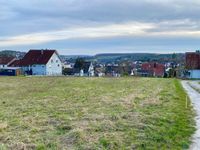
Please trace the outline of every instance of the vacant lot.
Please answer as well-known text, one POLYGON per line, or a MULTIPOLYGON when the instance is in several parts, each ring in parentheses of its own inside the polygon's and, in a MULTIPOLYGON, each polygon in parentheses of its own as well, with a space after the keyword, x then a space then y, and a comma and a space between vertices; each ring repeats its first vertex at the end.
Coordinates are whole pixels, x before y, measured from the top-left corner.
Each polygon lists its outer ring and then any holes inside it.
POLYGON ((185 100, 186 96, 178 80, 168 79, 134 78, 92 78, 36 77, 21 77, 17 78, 1 77, 0 80, 0 149, 71 149, 184 149, 189 147, 190 142, 190 138, 194 131, 193 114, 192 110, 189 105, 186 109, 186 104, 185 100))

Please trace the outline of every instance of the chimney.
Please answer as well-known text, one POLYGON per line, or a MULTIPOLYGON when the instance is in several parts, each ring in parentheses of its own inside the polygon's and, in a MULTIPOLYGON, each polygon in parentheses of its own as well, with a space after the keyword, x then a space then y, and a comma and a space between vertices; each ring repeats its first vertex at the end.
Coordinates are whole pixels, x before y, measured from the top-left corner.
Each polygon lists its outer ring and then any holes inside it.
POLYGON ((44 50, 42 48, 41 52, 42 56, 44 54, 44 50))

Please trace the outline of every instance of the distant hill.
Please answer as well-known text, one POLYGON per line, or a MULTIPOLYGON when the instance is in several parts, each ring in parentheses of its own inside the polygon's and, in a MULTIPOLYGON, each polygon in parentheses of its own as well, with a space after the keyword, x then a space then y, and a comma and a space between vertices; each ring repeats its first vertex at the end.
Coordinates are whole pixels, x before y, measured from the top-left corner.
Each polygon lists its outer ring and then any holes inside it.
POLYGON ((181 53, 167 54, 163 54, 145 53, 125 53, 119 54, 115 53, 111 53, 109 54, 98 54, 94 56, 97 61, 100 62, 108 63, 111 62, 130 61, 154 61, 161 62, 170 61, 174 61, 174 60, 179 62, 184 60, 185 54, 181 53))
MULTIPOLYGON (((177 53, 165 54, 147 53, 106 53, 104 54, 98 54, 93 56, 87 55, 60 55, 61 59, 70 62, 75 62, 77 58, 83 58, 87 61, 94 61, 100 63, 117 63, 125 61, 146 61, 144 62, 148 61, 165 62, 173 62, 182 63, 184 62, 185 54, 183 53, 177 53)), ((23 52, 10 50, 2 50, 4 51, 0 51, 0 56, 12 56, 20 58, 21 58, 27 53, 23 52)))
POLYGON ((165 62, 169 62, 171 61, 179 63, 184 61, 185 55, 184 53, 163 54, 145 53, 108 53, 104 54, 98 54, 94 56, 77 55, 69 56, 62 57, 66 60, 72 62, 74 62, 76 58, 80 57, 83 58, 88 61, 95 61, 101 63, 116 63, 124 61, 148 61, 165 62))
POLYGON ((1 51, 0 52, 0 56, 9 56, 10 57, 11 56, 19 58, 21 58, 27 53, 18 51, 8 50, 3 50, 1 51))
POLYGON ((60 57, 63 61, 67 60, 69 62, 73 62, 74 63, 75 62, 77 58, 82 58, 86 60, 93 60, 94 58, 94 56, 84 55, 60 55, 60 57))

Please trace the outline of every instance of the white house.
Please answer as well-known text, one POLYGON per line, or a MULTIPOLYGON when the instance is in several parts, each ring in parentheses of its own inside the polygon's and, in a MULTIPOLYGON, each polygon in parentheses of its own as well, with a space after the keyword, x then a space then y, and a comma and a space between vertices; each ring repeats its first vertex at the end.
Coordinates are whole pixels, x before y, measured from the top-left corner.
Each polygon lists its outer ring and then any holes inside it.
POLYGON ((74 70, 74 74, 75 76, 79 76, 84 77, 85 75, 85 77, 89 76, 90 77, 94 77, 95 75, 94 64, 93 66, 92 62, 85 62, 81 65, 83 66, 78 66, 75 64, 74 70))
POLYGON ((73 69, 73 68, 75 64, 75 63, 64 62, 62 66, 63 66, 64 69, 73 69))
POLYGON ((94 71, 94 67, 92 63, 91 62, 88 70, 88 76, 90 77, 94 77, 95 73, 94 71))
POLYGON ((20 59, 20 65, 22 68, 25 74, 30 75, 47 75, 51 76, 58 75, 62 75, 62 65, 61 60, 56 50, 30 50, 24 57, 21 61, 20 59))

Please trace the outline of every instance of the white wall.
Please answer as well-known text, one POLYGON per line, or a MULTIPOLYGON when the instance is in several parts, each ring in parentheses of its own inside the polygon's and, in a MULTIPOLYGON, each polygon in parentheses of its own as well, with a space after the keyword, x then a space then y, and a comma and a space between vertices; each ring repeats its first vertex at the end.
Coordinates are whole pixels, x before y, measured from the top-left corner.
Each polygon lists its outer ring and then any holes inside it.
POLYGON ((46 66, 46 75, 62 75, 62 65, 61 61, 56 53, 54 53, 50 59, 46 66))
POLYGON ((195 79, 200 79, 200 70, 189 70, 190 74, 190 78, 195 79))
POLYGON ((6 65, 0 64, 0 68, 6 68, 8 66, 6 65))
POLYGON ((89 68, 88 71, 90 77, 94 77, 94 67, 92 63, 91 63, 89 68))

